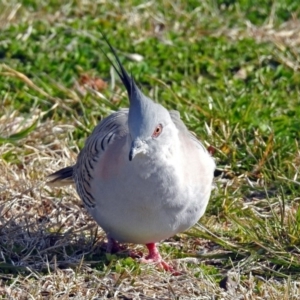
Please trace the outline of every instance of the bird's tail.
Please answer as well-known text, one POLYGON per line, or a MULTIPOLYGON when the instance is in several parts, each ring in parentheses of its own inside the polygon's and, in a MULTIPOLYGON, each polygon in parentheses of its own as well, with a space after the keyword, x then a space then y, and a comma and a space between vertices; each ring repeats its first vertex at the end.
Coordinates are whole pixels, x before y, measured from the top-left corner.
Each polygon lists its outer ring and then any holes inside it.
POLYGON ((52 174, 51 173, 48 177, 49 181, 46 184, 52 187, 59 187, 69 185, 74 183, 73 176, 73 166, 68 166, 68 167, 61 169, 52 174))

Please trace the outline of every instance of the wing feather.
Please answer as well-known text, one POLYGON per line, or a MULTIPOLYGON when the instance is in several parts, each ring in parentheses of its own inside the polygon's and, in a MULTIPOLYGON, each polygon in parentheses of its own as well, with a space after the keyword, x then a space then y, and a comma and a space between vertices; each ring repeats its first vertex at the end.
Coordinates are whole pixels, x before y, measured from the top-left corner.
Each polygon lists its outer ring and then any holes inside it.
POLYGON ((127 123, 128 117, 128 109, 122 109, 113 113, 101 121, 95 128, 92 133, 87 139, 84 147, 79 154, 75 165, 60 170, 48 176, 50 180, 47 184, 51 186, 62 186, 76 182, 77 192, 87 207, 95 207, 95 200, 92 196, 90 182, 93 178, 94 165, 100 160, 102 155, 107 151, 109 151, 110 146, 116 141, 128 134, 128 127, 127 123))

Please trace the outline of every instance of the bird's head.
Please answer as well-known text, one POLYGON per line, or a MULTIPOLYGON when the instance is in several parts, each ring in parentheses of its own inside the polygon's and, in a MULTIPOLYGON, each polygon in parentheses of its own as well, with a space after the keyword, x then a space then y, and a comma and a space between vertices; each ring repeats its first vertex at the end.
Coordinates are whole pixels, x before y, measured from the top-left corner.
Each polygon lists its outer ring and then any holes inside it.
POLYGON ((136 84, 132 76, 129 76, 119 59, 114 49, 107 40, 106 40, 117 61, 117 67, 111 62, 114 68, 118 74, 127 91, 130 103, 128 120, 128 124, 131 141, 131 147, 129 155, 129 161, 133 160, 136 156, 141 154, 146 155, 153 155, 156 151, 160 151, 163 147, 171 145, 173 139, 175 138, 177 130, 168 111, 161 105, 155 102, 151 99, 145 96, 136 84))

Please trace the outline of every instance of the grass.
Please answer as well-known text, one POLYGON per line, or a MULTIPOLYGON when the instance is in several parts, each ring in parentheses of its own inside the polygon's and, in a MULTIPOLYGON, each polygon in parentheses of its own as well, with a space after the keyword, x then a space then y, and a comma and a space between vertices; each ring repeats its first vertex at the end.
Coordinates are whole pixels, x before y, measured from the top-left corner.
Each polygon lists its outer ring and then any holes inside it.
MULTIPOLYGON (((299 9, 296 1, 281 0, 273 1, 160 1, 81 1, 29 0, 21 1, 0 1, 0 157, 0 294, 3 299, 93 299, 97 298, 140 299, 298 299, 300 292, 300 244, 299 169, 300 111, 299 98, 300 66, 299 9), (123 63, 134 75, 145 93, 168 108, 179 110, 186 124, 213 151, 217 166, 214 190, 206 214, 195 227, 164 242, 160 246, 163 257, 177 265, 185 274, 175 277, 129 258, 126 252, 116 255, 106 255, 103 248, 104 234, 87 214, 73 187, 52 190, 44 184, 48 174, 75 162, 79 150, 95 125, 113 110, 128 106, 126 94, 100 49, 107 49, 101 38, 100 30, 104 32, 117 50, 123 63)), ((141 245, 129 245, 130 250, 145 251, 141 245)))

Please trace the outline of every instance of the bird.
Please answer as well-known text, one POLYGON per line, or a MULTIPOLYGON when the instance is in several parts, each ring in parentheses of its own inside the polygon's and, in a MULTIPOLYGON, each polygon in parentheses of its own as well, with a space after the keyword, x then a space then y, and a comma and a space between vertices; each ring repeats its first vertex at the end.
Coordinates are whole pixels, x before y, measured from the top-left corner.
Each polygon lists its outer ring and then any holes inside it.
POLYGON ((86 209, 96 222, 105 232, 108 240, 107 251, 109 252, 120 243, 144 244, 148 249, 148 255, 140 260, 146 263, 153 263, 158 265, 168 272, 175 269, 162 258, 157 246, 160 242, 186 230, 195 225, 205 212, 212 191, 214 172, 216 165, 211 155, 193 133, 189 131, 176 110, 168 110, 163 106, 145 95, 137 85, 132 74, 128 75, 115 50, 106 37, 104 39, 114 57, 112 61, 103 50, 102 50, 118 75, 127 92, 129 101, 129 108, 122 108, 112 113, 101 121, 94 129, 80 152, 74 165, 63 168, 48 176, 48 184, 53 187, 74 183, 78 194, 82 200, 86 209))

